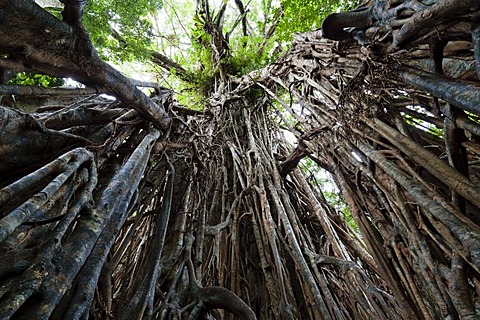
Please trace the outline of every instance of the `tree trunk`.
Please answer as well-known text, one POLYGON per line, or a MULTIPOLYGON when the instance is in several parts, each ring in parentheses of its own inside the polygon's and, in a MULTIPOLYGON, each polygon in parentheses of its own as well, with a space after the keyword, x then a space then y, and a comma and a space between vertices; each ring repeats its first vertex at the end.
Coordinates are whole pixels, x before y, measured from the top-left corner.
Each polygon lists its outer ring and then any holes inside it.
MULTIPOLYGON (((0 319, 201 319, 205 318, 282 319, 476 319, 480 289, 480 148, 479 79, 474 66, 479 63, 475 18, 477 2, 433 1, 430 5, 412 1, 374 1, 359 11, 370 15, 351 33, 340 23, 342 44, 324 38, 320 31, 297 35, 292 47, 277 63, 237 79, 228 75, 222 57, 228 54, 221 28, 214 31, 209 47, 216 47, 217 56, 212 56, 219 70, 211 87, 203 92, 209 96, 203 113, 176 106, 170 91, 157 89, 149 98, 134 83, 99 59, 77 17, 82 0, 72 4, 62 23, 29 0, 0 1, 0 67, 8 66, 75 78, 90 87, 78 92, 43 89, 41 95, 66 96, 73 100, 66 106, 42 106, 31 113, 0 105, 0 319), (333 177, 344 206, 335 205, 319 184, 320 171, 333 177), (430 39, 434 34, 447 42, 442 50, 430 39), (287 130, 294 135, 293 145, 282 133, 287 130), (115 99, 101 97, 100 92, 113 94, 115 99), (416 25, 420 16, 427 20, 416 25)), ((3 94, 37 94, 31 89, 0 85, 3 94)), ((334 22, 326 35, 336 32, 334 22)), ((338 13, 330 22, 343 17, 338 13)))

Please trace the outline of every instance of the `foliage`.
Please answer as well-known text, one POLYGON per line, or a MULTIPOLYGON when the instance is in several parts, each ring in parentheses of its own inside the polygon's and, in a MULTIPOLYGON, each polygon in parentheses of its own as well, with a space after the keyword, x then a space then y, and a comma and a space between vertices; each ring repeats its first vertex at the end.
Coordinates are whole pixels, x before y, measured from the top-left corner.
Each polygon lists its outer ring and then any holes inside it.
MULTIPOLYGON (((156 25, 157 43, 157 50, 163 54, 171 58, 195 76, 195 84, 202 91, 209 88, 212 82, 219 72, 219 67, 224 68, 228 75, 240 76, 257 69, 264 67, 278 58, 278 44, 274 37, 265 38, 265 32, 271 22, 274 10, 278 9, 267 3, 272 1, 264 1, 260 4, 249 2, 246 6, 248 23, 256 27, 248 30, 248 36, 243 36, 241 29, 241 23, 238 23, 239 13, 234 5, 228 5, 224 15, 223 28, 219 30, 228 46, 225 54, 221 55, 221 60, 216 62, 213 53, 216 49, 210 31, 211 27, 206 25, 205 18, 197 13, 194 5, 187 1, 178 1, 174 3, 165 2, 165 6, 159 15, 163 23, 156 25)), ((211 16, 215 16, 220 10, 219 4, 210 3, 211 16)), ((184 84, 182 90, 192 85, 184 84)))
POLYGON ((177 83, 177 86, 184 87, 181 91, 176 94, 175 97, 179 104, 187 107, 192 110, 203 111, 207 103, 206 99, 201 90, 200 90, 194 86, 190 86, 186 87, 184 83, 177 83))
MULTIPOLYGON (((136 61, 144 61, 149 58, 153 38, 152 29, 152 19, 155 13, 162 8, 162 0, 125 0, 121 1, 105 0, 98 1, 88 1, 86 5, 83 17, 83 23, 90 35, 92 41, 101 55, 102 59, 117 62, 136 61)), ((43 7, 61 20, 62 8, 58 7, 43 7)))
POLYGON ((64 79, 47 75, 33 73, 31 72, 20 72, 13 78, 9 82, 9 84, 24 85, 32 86, 55 87, 64 85, 65 83, 64 79))
POLYGON ((230 74, 240 76, 261 68, 266 66, 274 61, 278 58, 278 53, 273 52, 276 44, 273 38, 265 40, 263 36, 259 35, 253 35, 246 37, 238 37, 231 40, 230 44, 232 55, 227 59, 226 64, 230 74))
POLYGON ((145 60, 149 58, 150 47, 152 43, 152 23, 150 17, 162 7, 162 0, 126 0, 122 1, 106 0, 99 1, 88 1, 85 11, 84 18, 84 24, 100 54, 103 59, 117 62, 122 61, 145 60))
POLYGON ((200 43, 207 43, 211 41, 211 36, 208 34, 199 30, 192 29, 192 38, 198 37, 199 41, 193 40, 192 43, 191 48, 187 49, 187 61, 186 60, 188 67, 195 77, 193 81, 200 92, 206 92, 214 80, 215 74, 218 73, 218 66, 214 66, 213 51, 200 43), (191 63, 188 63, 188 59, 191 63))

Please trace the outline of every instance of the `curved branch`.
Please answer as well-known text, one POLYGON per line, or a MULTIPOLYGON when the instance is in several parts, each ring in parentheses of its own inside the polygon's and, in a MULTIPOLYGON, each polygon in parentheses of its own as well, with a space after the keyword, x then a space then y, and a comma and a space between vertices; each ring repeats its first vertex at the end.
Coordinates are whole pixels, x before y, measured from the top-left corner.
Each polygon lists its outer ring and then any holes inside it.
POLYGON ((285 178, 292 170, 296 168, 300 161, 311 153, 311 151, 309 151, 305 145, 302 140, 300 140, 298 145, 294 150, 288 157, 280 166, 280 174, 282 178, 285 178))
POLYGON ((65 5, 62 13, 63 21, 70 25, 75 26, 82 26, 82 19, 84 8, 86 4, 87 0, 59 0, 65 5))
MULTIPOLYGON (((209 309, 223 309, 242 319, 249 320, 257 320, 256 316, 252 309, 240 298, 233 292, 225 288, 216 286, 202 287, 197 279, 191 256, 191 250, 194 239, 193 235, 189 234, 185 238, 185 254, 187 262, 187 270, 188 272, 191 297, 193 302, 188 305, 196 305, 195 309, 201 308, 203 306, 209 309)), ((240 200, 240 196, 235 200, 240 200)))
POLYGON ((256 316, 252 309, 241 299, 235 294, 229 290, 222 287, 212 286, 213 287, 199 288, 197 294, 199 298, 208 309, 223 309, 242 319, 249 320, 257 320, 256 316))
POLYGON ((360 11, 354 11, 342 13, 335 13, 330 15, 323 21, 322 26, 322 32, 323 36, 329 39, 339 41, 347 40, 352 39, 352 32, 344 30, 347 28, 364 29, 369 26, 372 22, 372 18, 369 9, 364 9, 360 11))

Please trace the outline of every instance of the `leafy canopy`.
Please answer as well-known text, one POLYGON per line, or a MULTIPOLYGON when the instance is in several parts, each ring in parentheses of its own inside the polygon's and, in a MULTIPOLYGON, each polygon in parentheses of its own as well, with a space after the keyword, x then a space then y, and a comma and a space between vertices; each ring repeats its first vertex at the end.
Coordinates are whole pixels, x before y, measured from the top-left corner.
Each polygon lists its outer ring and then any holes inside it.
MULTIPOLYGON (((149 59, 152 50, 156 50, 180 65, 195 77, 193 83, 185 83, 175 78, 175 70, 160 75, 162 84, 174 88, 179 92, 202 96, 209 88, 219 70, 219 63, 212 63, 212 48, 203 45, 211 40, 205 21, 197 12, 197 1, 185 0, 124 0, 120 1, 110 0, 87 1, 83 20, 85 26, 102 59, 116 63, 144 62, 149 59)), ((243 1, 247 23, 247 36, 243 35, 242 16, 235 1, 217 0, 208 1, 212 17, 217 17, 222 10, 222 6, 227 5, 222 20, 222 32, 228 42, 228 53, 222 57, 221 64, 229 75, 240 76, 261 68, 275 61, 283 51, 288 48, 294 33, 307 31, 320 27, 322 19, 331 12, 348 9, 357 5, 359 0, 279 0, 243 1)), ((49 7, 48 10, 60 17, 61 9, 49 7)))
POLYGON ((32 73, 33 72, 20 72, 16 76, 9 80, 8 84, 23 85, 32 86, 55 87, 64 85, 65 81, 61 78, 53 77, 48 75, 32 73))
POLYGON ((93 42, 103 59, 117 62, 124 61, 142 61, 149 58, 153 36, 152 29, 152 17, 162 6, 162 0, 124 0, 120 1, 112 0, 98 0, 96 1, 88 1, 83 18, 85 27, 90 34, 93 42))

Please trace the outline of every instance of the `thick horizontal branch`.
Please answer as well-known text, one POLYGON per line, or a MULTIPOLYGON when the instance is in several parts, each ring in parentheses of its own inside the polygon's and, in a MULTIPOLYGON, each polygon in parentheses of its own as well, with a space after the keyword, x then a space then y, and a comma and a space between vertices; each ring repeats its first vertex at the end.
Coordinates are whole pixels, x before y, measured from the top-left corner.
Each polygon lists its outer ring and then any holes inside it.
POLYGON ((0 85, 0 94, 8 94, 24 96, 52 95, 61 96, 75 96, 84 95, 99 94, 101 93, 98 88, 48 88, 40 86, 9 85, 0 85))
POLYGON ((443 76, 437 75, 413 68, 402 66, 397 69, 397 73, 402 80, 418 89, 424 90, 432 95, 460 108, 478 115, 480 115, 480 88, 477 84, 469 83, 462 81, 449 79, 443 76))
POLYGON ((138 112, 144 117, 165 131, 170 126, 170 119, 163 108, 157 105, 120 72, 100 59, 86 31, 81 27, 72 27, 61 21, 31 1, 23 0, 12 1, 0 0, 0 46, 4 53, 8 53, 12 59, 19 61, 29 69, 42 73, 60 77, 70 77, 89 86, 96 86, 104 89, 111 94, 119 98, 122 102, 138 112))
POLYGON ((152 56, 152 62, 169 72, 172 72, 182 80, 188 82, 192 82, 195 80, 194 79, 193 75, 186 70, 180 65, 174 61, 158 52, 153 51, 151 54, 152 56))

